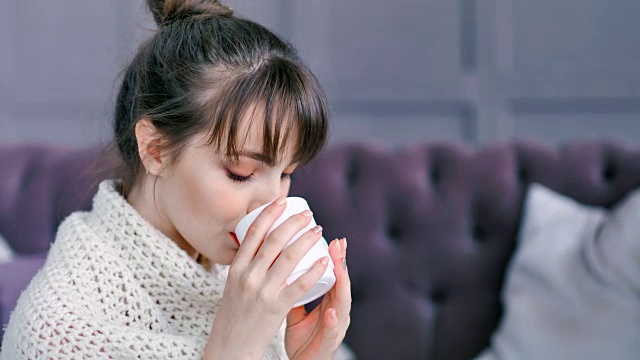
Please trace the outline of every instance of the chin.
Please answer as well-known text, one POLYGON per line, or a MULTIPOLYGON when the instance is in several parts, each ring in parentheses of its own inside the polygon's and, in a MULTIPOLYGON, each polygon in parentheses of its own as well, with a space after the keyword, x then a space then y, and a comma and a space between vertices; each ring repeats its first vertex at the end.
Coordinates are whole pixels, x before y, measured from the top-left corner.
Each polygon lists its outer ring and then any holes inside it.
POLYGON ((214 263, 221 265, 230 265, 233 261, 237 253, 237 250, 228 250, 230 251, 225 251, 224 256, 220 256, 217 260, 218 261, 211 261, 214 263))

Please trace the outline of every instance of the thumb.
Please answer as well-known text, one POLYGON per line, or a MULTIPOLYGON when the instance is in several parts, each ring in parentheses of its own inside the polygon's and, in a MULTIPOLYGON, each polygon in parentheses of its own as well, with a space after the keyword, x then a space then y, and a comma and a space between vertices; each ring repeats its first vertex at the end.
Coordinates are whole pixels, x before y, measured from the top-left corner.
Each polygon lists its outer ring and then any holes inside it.
POLYGON ((329 333, 335 332, 337 333, 338 332, 333 330, 337 330, 338 321, 335 308, 331 308, 326 311, 325 310, 324 318, 325 328, 330 330, 325 333, 328 333, 328 335, 334 335, 329 333))
POLYGON ((335 308, 329 308, 324 314, 324 322, 323 341, 330 351, 334 351, 337 349, 333 346, 338 346, 335 344, 339 344, 339 332, 338 321, 335 308))

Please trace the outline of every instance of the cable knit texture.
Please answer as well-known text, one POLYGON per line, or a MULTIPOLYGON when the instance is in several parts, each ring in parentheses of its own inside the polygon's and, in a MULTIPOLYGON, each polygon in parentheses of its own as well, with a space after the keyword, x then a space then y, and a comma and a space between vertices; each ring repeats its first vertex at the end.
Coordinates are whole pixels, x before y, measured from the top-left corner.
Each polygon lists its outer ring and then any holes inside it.
MULTIPOLYGON (((220 304, 229 266, 214 265, 208 271, 190 257, 173 242, 139 215, 115 189, 113 181, 103 181, 94 199, 92 212, 75 212, 61 224, 45 264, 22 294, 12 315, 4 339, 0 360, 53 358, 168 359, 201 359, 209 336, 212 323, 220 304)), ((287 358, 284 346, 284 327, 282 327, 265 354, 263 359, 278 359, 287 358)))

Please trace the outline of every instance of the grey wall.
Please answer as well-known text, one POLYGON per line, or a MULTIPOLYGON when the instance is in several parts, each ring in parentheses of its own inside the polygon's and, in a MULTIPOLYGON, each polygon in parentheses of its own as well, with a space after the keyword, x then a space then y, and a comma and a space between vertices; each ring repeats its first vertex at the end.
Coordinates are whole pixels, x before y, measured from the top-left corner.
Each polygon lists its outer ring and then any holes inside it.
MULTIPOLYGON (((476 143, 492 142, 518 137, 532 138, 553 143, 576 137, 608 136, 634 142, 640 140, 640 21, 640 3, 636 0, 394 0, 251 0, 226 1, 236 12, 260 21, 292 41, 320 79, 329 96, 333 112, 332 144, 354 140, 375 141, 391 146, 432 139, 445 139, 476 143)), ((23 141, 42 141, 73 144, 87 144, 108 139, 112 100, 118 85, 114 80, 127 63, 140 39, 151 34, 154 26, 140 0, 113 0, 105 2, 78 0, 5 0, 0 18, 0 143, 23 141)))

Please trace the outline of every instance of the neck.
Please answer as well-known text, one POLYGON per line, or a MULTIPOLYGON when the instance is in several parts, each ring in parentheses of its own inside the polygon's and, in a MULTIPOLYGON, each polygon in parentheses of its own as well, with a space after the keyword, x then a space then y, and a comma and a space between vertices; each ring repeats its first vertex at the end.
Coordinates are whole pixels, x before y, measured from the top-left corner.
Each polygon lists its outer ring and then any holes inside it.
POLYGON ((158 187, 157 177, 153 175, 145 175, 144 178, 136 182, 129 193, 126 198, 127 202, 146 220, 157 229, 173 241, 192 258, 197 259, 199 255, 195 249, 186 241, 173 225, 169 218, 162 212, 162 205, 156 202, 155 192, 158 187))

